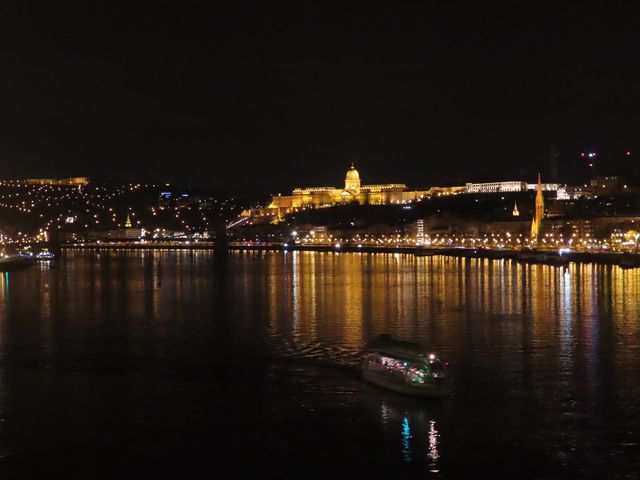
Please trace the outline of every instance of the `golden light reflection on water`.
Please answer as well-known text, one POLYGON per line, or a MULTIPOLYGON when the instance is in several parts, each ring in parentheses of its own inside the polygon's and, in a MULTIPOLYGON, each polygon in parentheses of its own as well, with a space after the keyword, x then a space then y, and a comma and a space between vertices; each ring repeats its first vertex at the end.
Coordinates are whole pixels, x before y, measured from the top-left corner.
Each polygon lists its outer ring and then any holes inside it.
POLYGON ((9 292, 9 272, 0 272, 0 303, 1 301, 0 308, 5 309, 5 303, 4 303, 8 296, 9 292))
MULTIPOLYGON (((242 340, 258 338, 277 354, 284 353, 295 360, 309 357, 334 365, 357 366, 364 343, 381 332, 431 345, 449 360, 456 375, 452 401, 455 409, 469 398, 493 393, 500 400, 526 399, 530 403, 504 402, 504 409, 514 408, 512 419, 524 418, 531 403, 561 424, 576 403, 583 406, 580 414, 597 418, 598 410, 609 411, 612 400, 603 397, 603 392, 615 392, 615 409, 632 412, 639 393, 636 384, 629 380, 640 377, 640 270, 623 270, 617 267, 571 264, 567 267, 522 264, 510 261, 445 257, 417 257, 410 255, 295 252, 236 252, 218 265, 210 252, 108 252, 77 255, 54 270, 38 269, 0 276, 0 346, 11 336, 14 363, 22 359, 46 372, 50 365, 83 369, 94 362, 127 360, 127 369, 140 364, 166 361, 167 355, 193 356, 195 365, 214 347, 238 342, 248 355, 259 342, 242 344, 242 340), (105 340, 110 342, 100 358, 105 340)), ((342 367, 321 385, 335 396, 334 383, 349 395, 373 402, 370 415, 386 430, 400 459, 409 463, 419 459, 431 473, 441 472, 452 430, 444 419, 423 406, 408 405, 389 396, 381 400, 363 391, 353 375, 342 375, 342 367)), ((0 370, 0 414, 2 418, 4 376, 0 370)), ((315 388, 316 376, 299 382, 315 388)), ((273 357, 265 354, 258 362, 267 362, 273 357)))
POLYGON ((453 329, 460 328, 459 318, 478 322, 489 317, 501 320, 526 319, 530 322, 531 334, 534 342, 556 337, 565 348, 578 335, 597 327, 584 319, 592 319, 603 313, 612 316, 616 327, 638 328, 640 272, 602 266, 572 264, 566 268, 541 265, 528 265, 502 260, 498 261, 441 257, 416 258, 409 255, 384 255, 290 252, 265 256, 269 266, 269 289, 268 308, 270 324, 282 330, 287 329, 297 338, 311 340, 318 336, 332 339, 348 346, 359 347, 374 334, 390 331, 409 337, 427 338, 445 344, 453 329))
POLYGON ((287 354, 357 365, 363 345, 380 332, 430 345, 451 363, 459 378, 455 386, 463 396, 470 382, 495 382, 532 399, 545 408, 555 408, 559 398, 596 405, 602 388, 619 388, 623 395, 633 395, 634 387, 625 378, 640 375, 637 345, 640 337, 640 270, 623 270, 616 267, 573 263, 566 267, 523 264, 509 261, 402 255, 386 255, 289 252, 285 261, 280 253, 264 257, 269 266, 269 296, 265 300, 274 338, 287 338, 287 354), (496 377, 473 378, 476 366, 496 377))
MULTIPOLYGON (((576 363, 576 356, 592 358, 603 330, 628 344, 638 339, 640 311, 640 270, 623 270, 617 267, 577 264, 561 267, 522 264, 505 260, 470 259, 447 257, 419 257, 403 254, 329 253, 307 252, 250 252, 231 254, 227 271, 220 275, 211 270, 211 252, 108 252, 84 255, 56 270, 29 273, 29 286, 24 273, 14 277, 21 291, 37 292, 32 303, 11 295, 7 275, 0 276, 0 297, 3 309, 16 300, 29 318, 58 318, 58 322, 108 324, 113 317, 134 319, 121 327, 124 334, 137 320, 144 320, 146 329, 159 337, 175 330, 175 325, 208 315, 214 301, 214 315, 234 315, 234 328, 248 336, 262 327, 268 337, 286 339, 290 351, 303 347, 312 354, 314 344, 337 349, 333 354, 355 355, 374 335, 385 333, 426 343, 452 356, 475 351, 534 351, 539 355, 558 355, 567 368, 576 363), (85 316, 65 316, 65 311, 82 306, 85 316)), ((39 322, 33 327, 51 341, 51 326, 39 322)), ((628 350, 622 349, 615 355, 629 355, 628 350)))

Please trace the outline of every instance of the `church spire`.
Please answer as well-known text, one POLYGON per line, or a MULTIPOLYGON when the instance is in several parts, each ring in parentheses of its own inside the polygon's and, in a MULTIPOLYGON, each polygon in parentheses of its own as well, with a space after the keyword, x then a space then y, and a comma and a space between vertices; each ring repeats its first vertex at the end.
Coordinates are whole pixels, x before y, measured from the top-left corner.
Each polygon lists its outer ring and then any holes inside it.
POLYGON ((539 242, 542 230, 542 221, 544 217, 544 199, 542 191, 542 186, 540 173, 538 173, 538 183, 536 188, 535 207, 535 212, 534 216, 532 220, 531 229, 531 239, 532 243, 537 243, 539 242))
POLYGON ((517 205, 517 201, 514 201, 514 207, 512 213, 513 216, 519 216, 520 214, 517 205))

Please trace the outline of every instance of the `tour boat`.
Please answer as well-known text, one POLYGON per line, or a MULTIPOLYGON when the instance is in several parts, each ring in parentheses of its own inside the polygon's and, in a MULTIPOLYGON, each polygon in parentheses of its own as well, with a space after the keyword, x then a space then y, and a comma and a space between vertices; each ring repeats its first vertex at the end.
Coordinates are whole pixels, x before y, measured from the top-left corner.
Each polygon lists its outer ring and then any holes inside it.
POLYGON ((46 249, 44 249, 36 255, 37 260, 52 260, 55 258, 55 254, 46 249))
POLYGON ((441 361, 436 353, 430 352, 420 345, 410 342, 394 340, 389 335, 379 335, 367 348, 368 354, 363 362, 362 368, 364 381, 398 393, 424 397, 441 397, 448 394, 448 379, 446 362, 441 361))

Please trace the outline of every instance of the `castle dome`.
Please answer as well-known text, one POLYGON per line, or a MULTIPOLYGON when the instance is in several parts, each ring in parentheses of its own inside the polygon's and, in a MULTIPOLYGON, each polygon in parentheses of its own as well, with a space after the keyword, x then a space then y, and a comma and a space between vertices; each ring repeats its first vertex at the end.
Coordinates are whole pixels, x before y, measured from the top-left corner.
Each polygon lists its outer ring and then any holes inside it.
POLYGON ((360 180, 359 173, 352 164, 351 168, 347 171, 346 177, 345 180, 360 180))

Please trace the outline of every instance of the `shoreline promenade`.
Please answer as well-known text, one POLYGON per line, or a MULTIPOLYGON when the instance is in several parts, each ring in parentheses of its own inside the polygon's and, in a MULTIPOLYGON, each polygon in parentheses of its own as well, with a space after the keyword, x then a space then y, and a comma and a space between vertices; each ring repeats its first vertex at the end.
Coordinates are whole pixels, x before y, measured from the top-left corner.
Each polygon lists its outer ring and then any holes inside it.
MULTIPOLYGON (((468 258, 503 259, 535 264, 564 265, 571 262, 616 265, 626 268, 640 267, 640 255, 630 253, 573 251, 560 253, 556 250, 505 249, 408 246, 377 246, 346 244, 322 245, 274 243, 261 243, 229 242, 226 248, 230 251, 309 251, 343 253, 390 253, 411 254, 417 257, 446 256, 468 258)), ((74 244, 68 243, 62 245, 62 250, 84 249, 89 250, 215 250, 215 242, 210 241, 188 242, 168 241, 170 242, 99 242, 87 242, 74 244)))

